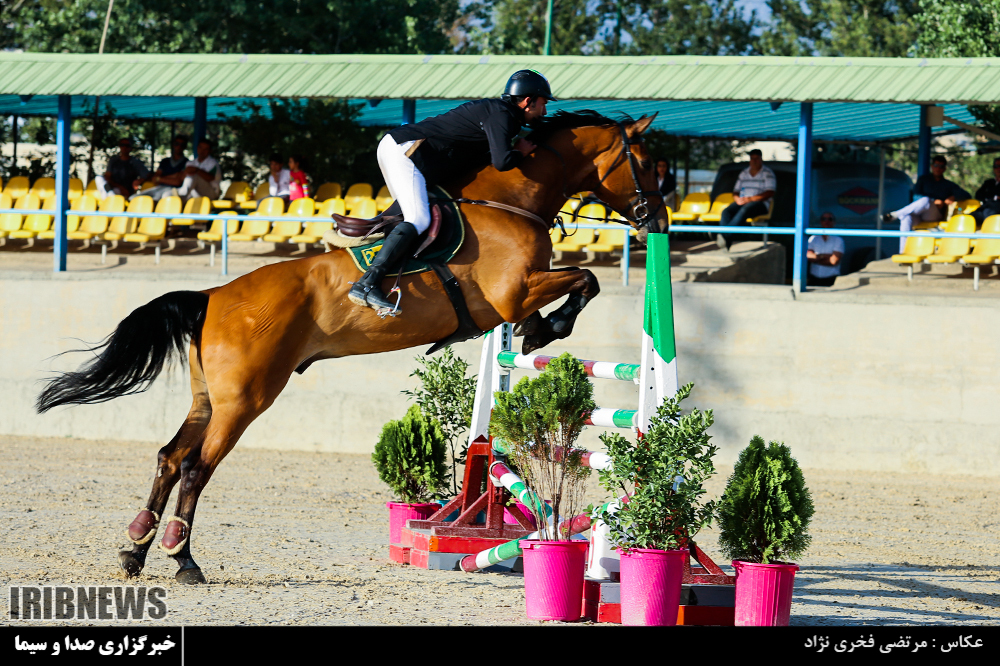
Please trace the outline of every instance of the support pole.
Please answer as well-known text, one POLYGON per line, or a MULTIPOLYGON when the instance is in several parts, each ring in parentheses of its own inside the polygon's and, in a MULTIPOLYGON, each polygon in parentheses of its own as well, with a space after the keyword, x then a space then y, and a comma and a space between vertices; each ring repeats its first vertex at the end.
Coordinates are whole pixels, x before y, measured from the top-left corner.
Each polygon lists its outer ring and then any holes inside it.
POLYGON ((19 130, 18 126, 19 120, 19 115, 13 115, 12 132, 13 152, 11 169, 12 168, 11 174, 16 173, 17 159, 17 153, 19 130))
POLYGON ((402 124, 413 124, 415 120, 416 99, 403 99, 403 113, 402 124))
POLYGON ((197 146, 199 142, 207 136, 207 98, 203 97, 196 97, 194 101, 194 139, 192 147, 195 154, 197 154, 197 146))
POLYGON ((795 211, 795 228, 793 258, 793 291, 806 292, 807 280, 806 236, 805 230, 809 224, 811 205, 811 163, 813 145, 812 134, 813 103, 802 102, 800 106, 800 115, 797 150, 796 206, 795 211))
POLYGON ((551 55, 551 39, 553 23, 553 12, 554 0, 548 0, 547 7, 547 16, 544 47, 543 55, 547 56, 551 55))
MULTIPOLYGON (((876 220, 876 229, 881 232, 882 226, 882 219, 885 211, 884 198, 884 188, 886 159, 884 146, 880 146, 880 162, 879 175, 878 204, 876 220)), ((876 261, 881 260, 881 249, 882 237, 876 237, 875 256, 876 261)))
POLYGON ((56 204, 54 220, 55 231, 53 251, 54 273, 66 272, 67 252, 67 241, 66 214, 69 207, 68 198, 69 171, 70 165, 71 99, 70 95, 59 95, 58 100, 58 108, 56 150, 57 159, 56 168, 56 186, 55 190, 56 204))
POLYGON ((920 108, 919 120, 920 124, 918 137, 919 137, 918 153, 917 174, 919 177, 929 172, 931 145, 931 128, 928 124, 928 110, 930 105, 921 105, 920 108))

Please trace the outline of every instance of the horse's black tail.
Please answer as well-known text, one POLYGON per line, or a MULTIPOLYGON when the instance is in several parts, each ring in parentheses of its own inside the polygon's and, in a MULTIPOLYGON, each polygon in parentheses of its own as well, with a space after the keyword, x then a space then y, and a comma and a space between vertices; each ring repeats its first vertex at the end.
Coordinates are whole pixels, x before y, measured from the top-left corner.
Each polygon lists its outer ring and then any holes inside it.
POLYGON ((95 358, 75 372, 65 373, 50 379, 36 401, 36 409, 40 414, 58 405, 100 403, 122 396, 145 391, 157 377, 175 348, 181 359, 185 358, 185 344, 188 339, 200 334, 209 298, 207 293, 188 291, 178 291, 165 294, 138 308, 125 318, 114 332, 100 344, 85 351, 97 354, 95 358))

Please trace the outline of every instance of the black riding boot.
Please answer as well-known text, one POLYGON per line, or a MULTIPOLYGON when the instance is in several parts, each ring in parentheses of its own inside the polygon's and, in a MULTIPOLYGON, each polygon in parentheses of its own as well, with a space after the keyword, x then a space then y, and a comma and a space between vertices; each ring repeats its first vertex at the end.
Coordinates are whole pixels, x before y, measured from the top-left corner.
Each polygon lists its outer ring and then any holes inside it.
POLYGON ((398 224, 386 237, 382 247, 361 279, 354 283, 348 295, 349 299, 354 303, 378 310, 384 308, 393 309, 396 305, 386 297, 381 287, 382 281, 388 272, 398 270, 412 253, 420 234, 413 224, 405 221, 398 224))

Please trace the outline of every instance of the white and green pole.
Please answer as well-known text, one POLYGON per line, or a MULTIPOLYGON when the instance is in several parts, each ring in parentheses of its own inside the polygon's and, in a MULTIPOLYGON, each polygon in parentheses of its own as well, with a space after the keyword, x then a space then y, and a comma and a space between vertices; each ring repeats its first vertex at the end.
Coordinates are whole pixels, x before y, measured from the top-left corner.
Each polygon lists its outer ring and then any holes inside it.
POLYGON ((651 233, 647 237, 646 284, 641 359, 642 373, 640 380, 640 404, 637 418, 639 431, 644 432, 648 430, 650 419, 667 396, 673 396, 678 388, 678 381, 673 318, 672 291, 670 276, 669 236, 665 233, 651 233))

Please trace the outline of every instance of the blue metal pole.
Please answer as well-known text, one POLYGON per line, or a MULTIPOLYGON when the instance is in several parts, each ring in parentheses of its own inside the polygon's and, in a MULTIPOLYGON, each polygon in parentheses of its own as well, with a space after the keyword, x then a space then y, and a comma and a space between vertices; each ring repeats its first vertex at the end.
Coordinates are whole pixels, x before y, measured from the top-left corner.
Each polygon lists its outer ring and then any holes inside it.
POLYGON ((929 105, 921 105, 919 117, 920 126, 918 135, 919 139, 918 152, 917 175, 921 176, 929 172, 931 145, 931 128, 928 124, 927 119, 929 105))
POLYGON ((221 275, 226 276, 228 275, 228 232, 229 224, 228 226, 228 219, 223 226, 222 240, 221 245, 222 257, 221 262, 222 264, 221 275))
POLYGON ((56 207, 54 219, 55 227, 54 248, 54 272, 65 272, 67 261, 67 229, 68 193, 70 157, 71 107, 71 96, 61 94, 58 98, 58 107, 56 153, 57 157, 56 170, 56 207))
POLYGON ((813 145, 812 136, 812 117, 813 107, 812 103, 801 103, 797 151, 796 203, 795 214, 795 228, 793 258, 793 290, 802 292, 806 290, 807 280, 806 237, 805 230, 809 225, 811 185, 811 161, 813 145))
POLYGON ((403 99, 403 113, 402 124, 411 124, 415 122, 416 99, 403 99))
POLYGON ((196 97, 194 101, 194 141, 191 147, 196 155, 197 153, 197 143, 207 136, 207 98, 203 97, 196 97))

